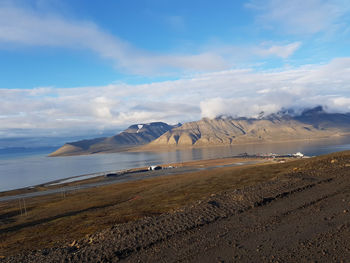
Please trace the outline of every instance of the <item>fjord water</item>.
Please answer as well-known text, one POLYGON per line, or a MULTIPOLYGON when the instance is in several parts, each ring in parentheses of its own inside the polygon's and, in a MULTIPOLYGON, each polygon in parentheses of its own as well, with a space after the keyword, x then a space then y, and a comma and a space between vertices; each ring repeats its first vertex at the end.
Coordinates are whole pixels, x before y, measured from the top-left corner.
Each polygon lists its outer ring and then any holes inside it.
POLYGON ((253 144, 224 147, 198 148, 184 150, 180 150, 157 152, 127 152, 108 154, 101 154, 82 156, 60 157, 46 157, 53 150, 49 148, 37 151, 0 154, 0 191, 4 191, 14 189, 40 184, 55 180, 81 175, 109 171, 126 169, 159 164, 175 163, 194 160, 208 159, 228 157, 242 153, 255 154, 275 153, 280 154, 294 153, 299 151, 307 155, 312 156, 346 150, 350 150, 350 137, 341 137, 339 138, 330 140, 308 141, 283 143, 263 144, 253 144))

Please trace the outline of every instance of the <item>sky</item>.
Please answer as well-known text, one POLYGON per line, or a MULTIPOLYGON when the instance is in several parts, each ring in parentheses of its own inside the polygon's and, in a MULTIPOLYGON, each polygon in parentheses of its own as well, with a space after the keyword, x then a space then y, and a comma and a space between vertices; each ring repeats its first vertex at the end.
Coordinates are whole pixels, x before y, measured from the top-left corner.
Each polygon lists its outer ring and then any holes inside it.
POLYGON ((171 124, 197 120, 204 117, 213 118, 220 115, 255 117, 263 110, 267 115, 285 108, 303 109, 321 105, 329 112, 350 112, 350 2, 346 0, 271 0, 221 1, 201 0, 142 0, 107 0, 101 1, 71 0, 0 0, 0 138, 43 136, 69 136, 101 133, 120 130, 136 123, 163 121, 171 124))

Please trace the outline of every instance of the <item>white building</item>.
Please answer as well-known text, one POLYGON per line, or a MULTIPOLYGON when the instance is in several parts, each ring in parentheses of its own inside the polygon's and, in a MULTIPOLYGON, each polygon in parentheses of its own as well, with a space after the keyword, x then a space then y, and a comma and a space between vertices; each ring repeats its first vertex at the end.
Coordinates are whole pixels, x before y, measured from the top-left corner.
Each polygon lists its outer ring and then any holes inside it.
POLYGON ((295 157, 301 158, 304 157, 304 154, 300 152, 298 152, 292 155, 295 157))

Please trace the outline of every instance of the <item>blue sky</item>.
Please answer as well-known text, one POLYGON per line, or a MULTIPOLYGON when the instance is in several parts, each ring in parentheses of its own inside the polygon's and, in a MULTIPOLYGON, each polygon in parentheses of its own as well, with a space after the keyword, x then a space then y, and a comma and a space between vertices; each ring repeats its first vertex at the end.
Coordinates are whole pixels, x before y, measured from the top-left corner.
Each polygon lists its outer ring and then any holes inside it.
POLYGON ((78 131, 84 133, 123 128, 133 123, 154 121, 181 122, 224 114, 235 116, 255 116, 261 111, 272 113, 284 107, 304 108, 321 104, 329 111, 350 112, 350 2, 343 0, 326 1, 322 0, 295 1, 267 0, 232 1, 226 0, 215 2, 207 0, 179 1, 162 0, 128 1, 107 0, 99 4, 94 1, 74 0, 0 0, 0 137, 42 135, 72 135, 78 131))

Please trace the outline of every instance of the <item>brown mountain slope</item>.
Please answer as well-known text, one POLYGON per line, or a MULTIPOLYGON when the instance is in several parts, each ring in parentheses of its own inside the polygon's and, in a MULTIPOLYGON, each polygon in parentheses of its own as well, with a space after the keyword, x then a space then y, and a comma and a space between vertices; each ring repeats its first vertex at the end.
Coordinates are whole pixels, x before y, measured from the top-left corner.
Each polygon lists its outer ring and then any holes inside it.
POLYGON ((325 138, 350 133, 350 114, 342 114, 338 113, 332 114, 325 112, 322 107, 317 107, 312 109, 306 110, 301 114, 297 116, 291 116, 289 112, 281 112, 257 119, 222 117, 211 119, 205 118, 199 121, 186 123, 181 126, 171 126, 161 122, 146 124, 133 125, 123 132, 112 137, 89 140, 85 140, 66 144, 62 147, 49 156, 62 156, 114 152, 126 150, 132 147, 142 146, 139 150, 152 150, 162 147, 172 147, 176 146, 185 147, 199 146, 226 145, 265 142, 276 142, 311 139, 325 138))
POLYGON ((312 110, 306 111, 301 115, 297 117, 292 117, 287 115, 281 116, 275 114, 262 119, 251 119, 241 118, 237 119, 229 118, 221 118, 209 119, 205 118, 199 121, 186 123, 180 127, 172 129, 144 147, 151 148, 163 146, 171 147, 172 146, 199 146, 222 145, 228 145, 242 143, 271 142, 278 142, 292 140, 309 139, 324 138, 339 135, 350 132, 350 115, 346 114, 330 114, 323 112, 322 107, 320 110, 316 108, 312 110))
POLYGON ((162 122, 152 122, 154 123, 143 124, 139 124, 133 125, 119 134, 111 137, 103 138, 99 138, 88 140, 84 140, 76 142, 67 143, 57 150, 49 155, 49 156, 53 157, 60 156, 81 155, 86 154, 102 153, 115 152, 125 150, 129 148, 146 144, 157 138, 163 134, 167 131, 175 127, 162 122))

